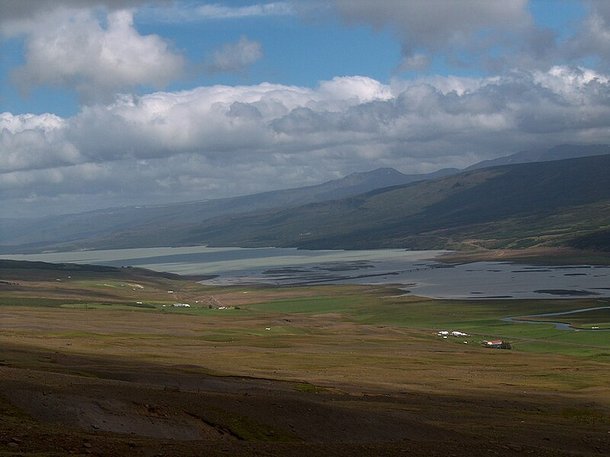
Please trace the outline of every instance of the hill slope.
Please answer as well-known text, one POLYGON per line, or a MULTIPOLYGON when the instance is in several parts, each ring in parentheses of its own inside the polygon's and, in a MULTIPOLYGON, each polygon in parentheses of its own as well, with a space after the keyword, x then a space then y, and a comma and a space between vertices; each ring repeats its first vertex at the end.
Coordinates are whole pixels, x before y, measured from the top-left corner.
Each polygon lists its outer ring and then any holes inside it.
POLYGON ((567 244, 571 240, 610 227, 610 155, 558 161, 507 166, 470 171, 445 178, 375 191, 356 197, 277 211, 213 220, 195 230, 185 241, 215 245, 262 246, 295 246, 307 248, 352 248, 397 247, 426 248, 478 246, 493 247, 518 247, 567 244))
POLYGON ((425 175, 405 175, 389 167, 355 174, 318 185, 223 199, 166 205, 115 208, 84 213, 25 220, 0 219, 1 252, 35 252, 48 249, 65 250, 84 248, 122 248, 200 244, 246 246, 296 246, 310 248, 371 248, 375 247, 460 248, 471 246, 498 247, 515 247, 567 245, 609 250, 607 232, 602 231, 608 228, 607 182, 610 145, 573 146, 563 145, 546 150, 524 152, 474 165, 464 172, 448 169, 425 175), (482 169, 493 163, 529 162, 482 169), (562 161, 554 159, 573 156, 590 156, 562 161))
POLYGON ((465 169, 472 170, 512 164, 552 161, 591 156, 610 154, 610 145, 597 144, 591 145, 577 145, 563 144, 547 149, 542 149, 523 151, 513 154, 495 159, 487 160, 479 162, 465 169))
POLYGON ((382 168, 368 172, 356 173, 318 185, 262 193, 237 197, 177 204, 113 208, 88 212, 31 219, 0 219, 0 236, 2 247, 0 251, 9 252, 24 252, 45 249, 67 249, 86 246, 131 247, 171 245, 188 236, 193 228, 212 218, 282 207, 289 207, 357 195, 375 189, 429 179, 457 172, 453 169, 441 170, 435 173, 418 175, 406 175, 390 168, 382 168))

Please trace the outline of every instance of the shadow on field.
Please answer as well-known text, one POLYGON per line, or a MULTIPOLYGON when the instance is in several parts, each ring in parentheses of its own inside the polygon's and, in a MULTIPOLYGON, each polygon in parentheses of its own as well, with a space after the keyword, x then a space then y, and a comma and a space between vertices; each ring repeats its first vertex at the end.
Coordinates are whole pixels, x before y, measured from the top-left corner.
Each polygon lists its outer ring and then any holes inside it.
POLYGON ((368 393, 349 385, 321 388, 307 383, 213 375, 196 366, 166 366, 135 362, 120 357, 104 358, 49 351, 15 344, 2 346, 0 353, 0 455, 62 455, 71 454, 158 456, 230 455, 235 456, 265 455, 300 456, 327 455, 400 455, 419 456, 442 455, 476 455, 597 456, 610 449, 610 420, 595 406, 557 395, 514 395, 492 392, 485 396, 424 394, 420 392, 394 391, 368 393))

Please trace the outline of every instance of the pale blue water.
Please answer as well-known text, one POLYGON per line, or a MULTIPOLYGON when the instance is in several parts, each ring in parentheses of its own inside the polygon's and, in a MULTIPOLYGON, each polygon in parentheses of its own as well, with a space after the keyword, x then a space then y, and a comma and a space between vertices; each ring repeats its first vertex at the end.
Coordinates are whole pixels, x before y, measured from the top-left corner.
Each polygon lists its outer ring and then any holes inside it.
POLYGON ((203 282, 210 284, 274 284, 278 285, 340 283, 376 283, 395 284, 412 294, 438 298, 539 298, 610 297, 610 267, 581 265, 567 266, 538 266, 520 265, 503 262, 480 262, 458 265, 447 265, 433 260, 444 251, 407 251, 398 249, 355 251, 312 251, 278 248, 212 248, 197 246, 174 248, 151 248, 47 253, 43 254, 2 256, 9 259, 85 263, 119 266, 134 266, 181 274, 198 275, 214 275, 215 277, 203 282))

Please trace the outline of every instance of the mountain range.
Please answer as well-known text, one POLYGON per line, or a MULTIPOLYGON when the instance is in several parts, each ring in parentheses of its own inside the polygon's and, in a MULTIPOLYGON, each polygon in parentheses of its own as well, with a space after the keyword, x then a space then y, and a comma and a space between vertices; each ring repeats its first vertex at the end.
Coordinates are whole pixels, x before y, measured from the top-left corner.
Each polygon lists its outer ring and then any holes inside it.
POLYGON ((598 144, 590 145, 574 145, 564 144, 545 149, 544 148, 524 151, 494 159, 479 162, 465 169, 465 171, 496 166, 517 164, 521 163, 542 162, 599 155, 603 155, 610 154, 610 145, 602 145, 598 144))
POLYGON ((112 208, 81 213, 24 219, 0 219, 0 252, 34 252, 44 249, 71 249, 86 246, 130 247, 173 245, 195 226, 205 221, 226 215, 247 213, 277 208, 294 207, 305 204, 349 197, 387 186, 398 185, 450 175, 460 171, 455 169, 440 170, 434 173, 406 175, 391 168, 382 168, 367 172, 354 173, 342 178, 317 185, 221 199, 162 205, 150 205, 112 208))
POLYGON ((467 249, 473 247, 496 248, 520 248, 538 246, 565 246, 580 242, 584 248, 588 237, 608 229, 610 223, 610 155, 558 161, 502 166, 470 171, 439 179, 381 189, 350 198, 257 214, 240 215, 217 219, 202 225, 183 241, 213 245, 254 246, 293 246, 312 249, 339 249, 397 247, 424 249, 437 248, 467 249))
POLYGON ((388 167, 356 174, 318 185, 223 199, 167 205, 114 208, 83 213, 32 219, 0 219, 1 252, 35 252, 43 250, 57 250, 189 245, 196 244, 243 246, 292 246, 306 248, 375 248, 384 247, 427 248, 516 247, 562 245, 603 249, 608 244, 610 221, 610 185, 606 178, 610 173, 610 145, 577 146, 563 145, 551 149, 522 152, 493 161, 480 162, 465 170, 447 169, 425 175, 406 175, 388 167))

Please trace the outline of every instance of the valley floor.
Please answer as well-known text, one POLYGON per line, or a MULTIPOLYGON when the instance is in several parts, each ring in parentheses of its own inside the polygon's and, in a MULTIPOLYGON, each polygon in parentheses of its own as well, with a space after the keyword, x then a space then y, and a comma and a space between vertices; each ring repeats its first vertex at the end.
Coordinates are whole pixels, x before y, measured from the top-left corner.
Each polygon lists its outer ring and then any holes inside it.
MULTIPOLYGON (((0 455, 269 456, 499 455, 572 456, 602 456, 610 447, 610 344, 608 333, 559 331, 551 325, 505 323, 501 317, 583 308, 594 300, 482 301, 442 301, 400 296, 390 287, 332 286, 270 288, 208 287, 192 282, 129 270, 109 272, 4 269, 0 273, 0 455), (511 340, 513 351, 483 349, 480 341, 494 337, 511 340), (468 332, 465 337, 444 339, 436 335, 440 329, 468 332), (175 302, 190 303, 190 307, 172 307, 175 302)), ((605 313, 590 317, 604 328, 610 321, 605 313)))

